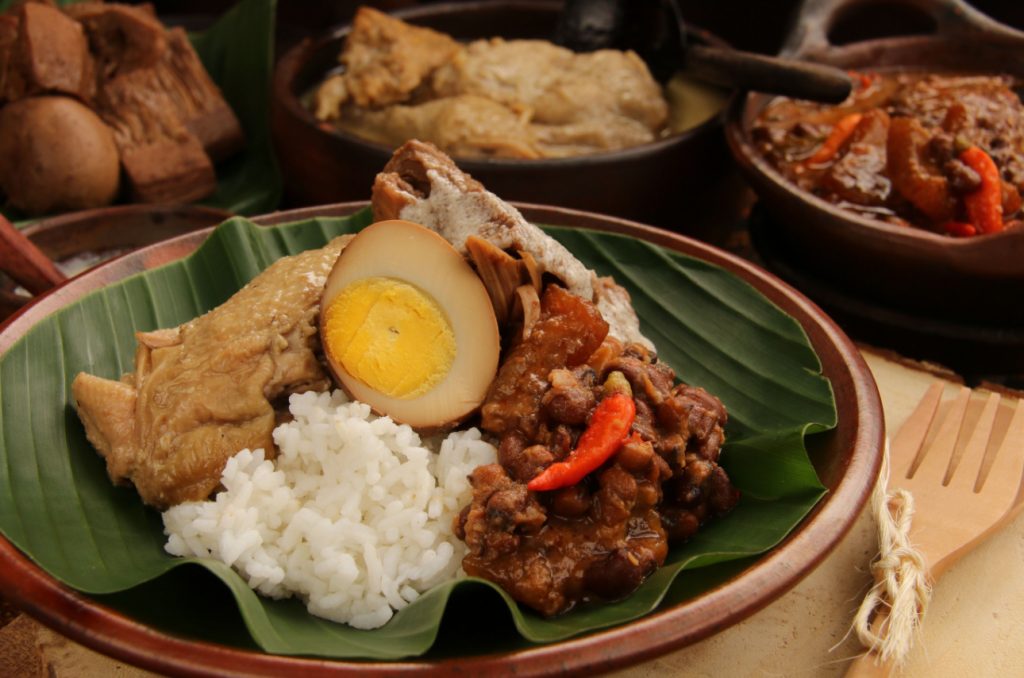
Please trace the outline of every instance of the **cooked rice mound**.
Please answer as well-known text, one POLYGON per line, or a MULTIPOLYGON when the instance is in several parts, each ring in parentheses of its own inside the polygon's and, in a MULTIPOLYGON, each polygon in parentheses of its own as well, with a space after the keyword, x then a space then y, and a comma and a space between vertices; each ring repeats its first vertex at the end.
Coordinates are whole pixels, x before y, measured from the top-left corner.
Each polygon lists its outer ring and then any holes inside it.
POLYGON ((163 513, 169 554, 215 558, 233 567, 257 591, 272 598, 302 597, 310 613, 362 629, 379 628, 400 609, 437 584, 461 575, 465 545, 451 534, 452 519, 472 496, 467 476, 476 466, 495 462, 496 450, 474 429, 452 433, 439 442, 436 455, 411 428, 372 414, 368 405, 349 401, 340 390, 330 394, 309 392, 290 396, 289 408, 294 420, 276 427, 273 436, 279 451, 276 461, 266 460, 263 449, 240 451, 227 462, 221 478, 224 489, 211 501, 181 503, 163 513))

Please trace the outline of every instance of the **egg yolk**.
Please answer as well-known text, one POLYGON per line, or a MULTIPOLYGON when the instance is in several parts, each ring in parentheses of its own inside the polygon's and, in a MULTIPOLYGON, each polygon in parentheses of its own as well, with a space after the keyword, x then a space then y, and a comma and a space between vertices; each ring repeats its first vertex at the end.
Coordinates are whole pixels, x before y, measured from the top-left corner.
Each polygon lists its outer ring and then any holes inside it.
POLYGON ((372 277, 352 282, 337 295, 326 310, 324 320, 325 349, 333 360, 352 376, 371 388, 393 398, 412 399, 424 394, 440 383, 450 371, 456 355, 456 341, 449 319, 438 303, 429 295, 412 284, 394 278, 372 277))

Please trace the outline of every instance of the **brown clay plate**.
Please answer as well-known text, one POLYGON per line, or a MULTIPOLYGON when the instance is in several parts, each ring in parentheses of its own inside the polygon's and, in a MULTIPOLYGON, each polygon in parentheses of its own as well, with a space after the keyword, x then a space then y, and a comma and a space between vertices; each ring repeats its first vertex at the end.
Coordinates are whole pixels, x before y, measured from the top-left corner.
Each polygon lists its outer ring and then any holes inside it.
MULTIPOLYGON (((717 265, 746 281, 798 321, 807 335, 833 387, 839 422, 833 430, 807 438, 810 457, 828 494, 781 544, 756 560, 739 561, 721 571, 711 587, 661 606, 658 610, 634 622, 552 644, 470 654, 472 647, 452 648, 419 661, 379 662, 332 661, 275 655, 186 638, 150 626, 57 582, 6 540, 0 540, 0 593, 55 629, 81 643, 122 660, 167 674, 330 675, 362 673, 368 670, 384 674, 425 673, 483 675, 533 675, 542 673, 608 670, 656 656, 708 636, 756 612, 792 587, 827 555, 853 524, 876 479, 885 431, 878 394, 869 371, 855 346, 813 303, 771 275, 745 261, 688 238, 627 221, 559 208, 520 206, 530 221, 626 234, 717 265)), ((154 245, 114 260, 67 283, 43 297, 0 330, 0 353, 5 351, 43 317, 112 282, 180 258, 194 251, 209 232, 197 232, 154 245)), ((268 215, 256 221, 268 225, 317 216, 341 216, 365 207, 365 203, 351 203, 268 215)))

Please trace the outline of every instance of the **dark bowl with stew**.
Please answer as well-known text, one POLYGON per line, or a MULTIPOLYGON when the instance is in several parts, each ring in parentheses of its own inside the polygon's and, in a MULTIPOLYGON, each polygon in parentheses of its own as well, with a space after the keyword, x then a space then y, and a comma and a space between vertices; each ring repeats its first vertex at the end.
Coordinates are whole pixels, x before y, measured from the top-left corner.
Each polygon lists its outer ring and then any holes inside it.
MULTIPOLYGON (((856 300, 861 310, 878 308, 910 329, 919 321, 940 319, 955 326, 949 332, 953 342, 980 330, 1005 345, 1005 328, 1024 328, 1024 306, 1011 302, 1024 294, 1024 226, 972 237, 957 237, 862 216, 800 188, 786 179, 760 151, 752 129, 772 98, 752 93, 731 102, 725 137, 745 176, 759 196, 769 217, 760 224, 761 237, 772 241, 772 251, 785 257, 788 265, 831 289, 837 297, 856 300)), ((809 0, 804 5, 783 53, 864 73, 932 72, 951 74, 1006 74, 1020 83, 1024 77, 1024 34, 984 16, 960 0, 923 0, 882 4, 850 0, 809 0), (886 18, 890 25, 901 25, 916 34, 867 39, 886 18)))
MULTIPOLYGON (((682 88, 668 87, 668 98, 686 98, 672 109, 670 127, 681 130, 650 143, 626 149, 573 157, 536 160, 456 157, 459 165, 495 193, 507 199, 563 206, 623 217, 693 233, 694 213, 709 204, 709 195, 732 168, 722 134, 721 117, 729 93, 690 82, 682 88)), ((332 128, 322 127, 302 100, 330 73, 338 69, 338 56, 351 27, 344 25, 317 39, 307 39, 281 56, 274 75, 271 111, 274 144, 285 182, 285 201, 291 206, 313 205, 365 198, 365 188, 391 156, 393 148, 332 128)), ((396 11, 393 15, 409 23, 442 31, 461 41, 497 36, 509 39, 553 39, 562 3, 532 0, 513 1, 444 3, 396 11)), ((688 32, 695 41, 722 46, 721 40, 692 26, 688 32)))

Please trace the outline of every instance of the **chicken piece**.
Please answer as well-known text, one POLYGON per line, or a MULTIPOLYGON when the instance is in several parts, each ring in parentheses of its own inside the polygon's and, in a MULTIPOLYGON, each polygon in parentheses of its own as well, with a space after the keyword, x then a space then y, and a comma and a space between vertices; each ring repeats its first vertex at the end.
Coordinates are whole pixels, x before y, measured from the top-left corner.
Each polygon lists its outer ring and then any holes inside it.
MULTIPOLYGON (((405 101, 435 69, 453 56, 460 48, 459 44, 449 36, 426 28, 412 26, 379 11, 361 6, 354 18, 351 31, 339 60, 345 66, 343 96, 336 99, 340 104, 350 97, 358 106, 375 108, 405 101)), ((337 110, 324 109, 318 112, 322 119, 337 118, 337 110)))
POLYGON ((653 349, 651 342, 642 334, 627 291, 609 278, 600 279, 562 245, 525 219, 518 210, 503 201, 457 167, 450 158, 431 144, 412 139, 397 150, 373 184, 372 205, 375 220, 404 219, 432 228, 464 255, 468 255, 466 240, 474 235, 501 249, 520 251, 532 257, 541 273, 548 273, 559 279, 569 291, 595 304, 610 326, 610 334, 628 343, 640 343, 653 349))
MULTIPOLYGON (((605 50, 580 55, 543 40, 506 40, 495 39, 474 41, 437 70, 432 79, 432 90, 438 97, 479 96, 497 102, 528 120, 541 157, 561 157, 634 146, 655 140, 668 119, 668 106, 659 86, 636 53, 605 50)), ((456 149, 440 144, 448 151, 458 153, 456 149)))
POLYGON ((72 383, 72 394, 89 440, 106 460, 109 477, 116 483, 132 482, 146 503, 161 509, 186 501, 204 500, 217 488, 225 461, 243 448, 262 448, 273 454, 272 431, 275 425, 274 402, 290 393, 326 389, 330 384, 314 353, 318 342, 315 321, 326 277, 350 236, 344 236, 319 249, 280 259, 219 307, 176 328, 139 333, 134 372, 116 382, 80 372, 72 383))
POLYGON ((413 138, 429 141, 457 156, 534 158, 570 156, 634 146, 654 141, 668 122, 668 105, 661 89, 636 53, 605 50, 581 55, 543 40, 478 40, 465 47, 443 34, 410 25, 375 10, 363 8, 357 13, 340 58, 346 72, 329 77, 317 90, 313 106, 317 119, 337 121, 339 127, 371 140, 394 146, 413 138))
POLYGON ((395 105, 379 110, 353 109, 347 112, 343 124, 357 130, 364 138, 394 147, 412 138, 427 140, 458 156, 477 156, 534 159, 542 156, 537 149, 533 131, 525 118, 493 100, 474 95, 461 95, 427 102, 415 106, 395 105))

